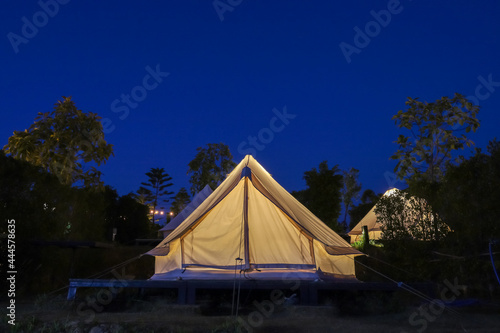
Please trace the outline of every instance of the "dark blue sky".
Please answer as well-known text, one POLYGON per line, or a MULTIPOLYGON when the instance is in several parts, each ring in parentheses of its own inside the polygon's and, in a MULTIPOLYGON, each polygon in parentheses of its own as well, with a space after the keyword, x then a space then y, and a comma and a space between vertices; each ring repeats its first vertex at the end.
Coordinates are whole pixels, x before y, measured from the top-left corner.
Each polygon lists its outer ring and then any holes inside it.
POLYGON ((114 145, 115 154, 102 169, 105 182, 124 194, 136 190, 151 167, 163 167, 173 178, 175 192, 182 186, 189 188, 186 165, 195 157, 197 147, 210 143, 223 142, 229 145, 236 161, 240 161, 253 144, 259 148, 255 157, 288 191, 304 189, 303 173, 325 160, 343 169, 358 167, 363 188, 383 192, 394 184, 387 179, 396 164, 388 159, 398 147, 393 143, 399 133, 391 118, 404 104, 408 96, 430 101, 459 92, 479 101, 481 126, 473 138, 478 146, 484 148, 489 140, 498 135, 500 120, 500 3, 496 1, 343 1, 218 1, 219 14, 211 1, 29 1, 5 0, 0 15, 1 97, 0 106, 4 116, 0 124, 0 145, 4 145, 14 130, 23 130, 31 124, 37 113, 49 111, 61 96, 71 96, 80 109, 97 113, 106 120, 107 140, 114 145))

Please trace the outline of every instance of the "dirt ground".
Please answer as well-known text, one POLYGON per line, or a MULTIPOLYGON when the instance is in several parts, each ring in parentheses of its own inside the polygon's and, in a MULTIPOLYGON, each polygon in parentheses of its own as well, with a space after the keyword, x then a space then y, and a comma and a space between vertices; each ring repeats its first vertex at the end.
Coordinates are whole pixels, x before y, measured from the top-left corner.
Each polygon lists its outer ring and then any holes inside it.
MULTIPOLYGON (((40 299, 30 302, 21 302, 16 305, 16 326, 8 325, 9 318, 4 315, 0 323, 0 332, 63 332, 84 333, 153 332, 313 332, 500 332, 500 306, 493 304, 484 303, 467 307, 442 309, 439 304, 429 307, 425 305, 408 306, 386 313, 382 311, 366 314, 366 311, 343 311, 342 305, 302 306, 296 305, 274 304, 268 300, 253 303, 239 310, 238 316, 231 316, 231 304, 218 304, 211 302, 189 306, 176 305, 161 299, 131 300, 104 309, 95 304, 93 311, 87 300, 68 302, 61 296, 57 298, 40 299)), ((2 303, 1 308, 6 309, 6 303, 2 303)))

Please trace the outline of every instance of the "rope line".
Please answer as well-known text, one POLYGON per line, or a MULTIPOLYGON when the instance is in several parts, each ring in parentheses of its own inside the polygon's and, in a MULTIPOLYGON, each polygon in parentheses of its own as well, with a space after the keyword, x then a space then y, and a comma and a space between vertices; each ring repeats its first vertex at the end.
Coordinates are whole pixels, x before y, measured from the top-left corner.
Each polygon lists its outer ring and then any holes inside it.
POLYGON ((490 257, 493 269, 494 272, 498 282, 500 285, 500 278, 497 272, 495 264, 493 257, 492 249, 492 245, 493 241, 490 241, 489 245, 489 249, 490 257))
MULTIPOLYGON (((354 258, 348 257, 357 263, 379 275, 396 284, 400 288, 414 295, 431 303, 441 306, 438 302, 440 300, 433 299, 425 294, 408 285, 403 282, 399 282, 376 270, 360 262, 356 262, 354 258)), ((445 310, 448 310, 449 312, 458 316, 462 315, 460 312, 450 308, 443 302, 441 302, 443 305, 445 310)))
MULTIPOLYGON (((101 277, 109 273, 115 269, 125 266, 138 259, 143 255, 139 255, 135 257, 127 260, 123 262, 106 269, 106 270, 96 273, 85 278, 86 279, 92 279, 101 277)), ((48 296, 68 288, 71 286, 69 284, 62 287, 53 291, 52 291, 45 295, 48 296)))

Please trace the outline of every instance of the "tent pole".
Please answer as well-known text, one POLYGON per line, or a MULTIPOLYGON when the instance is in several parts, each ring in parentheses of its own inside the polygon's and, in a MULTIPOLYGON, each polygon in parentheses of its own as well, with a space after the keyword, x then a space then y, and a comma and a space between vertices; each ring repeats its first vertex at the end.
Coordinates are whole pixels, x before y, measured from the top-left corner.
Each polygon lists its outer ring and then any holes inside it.
POLYGON ((249 257, 249 239, 248 218, 248 177, 245 177, 244 196, 244 206, 243 204, 244 214, 244 249, 245 269, 249 269, 250 268, 249 257))

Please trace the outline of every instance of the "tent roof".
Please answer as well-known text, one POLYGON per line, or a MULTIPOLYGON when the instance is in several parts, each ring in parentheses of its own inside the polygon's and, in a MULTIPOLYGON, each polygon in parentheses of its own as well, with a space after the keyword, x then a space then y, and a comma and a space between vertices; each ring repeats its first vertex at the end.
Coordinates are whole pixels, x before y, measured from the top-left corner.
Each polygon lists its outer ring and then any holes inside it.
POLYGON ((170 234, 154 249, 147 253, 153 255, 161 255, 162 248, 167 248, 170 242, 184 235, 194 228, 226 197, 237 187, 243 177, 247 177, 251 185, 276 207, 281 211, 306 234, 316 240, 324 244, 328 253, 333 255, 352 254, 363 254, 353 248, 343 239, 321 221, 274 180, 271 176, 251 155, 247 155, 235 168, 227 177, 221 185, 202 203, 170 234))
MULTIPOLYGON (((363 218, 348 234, 353 236, 356 235, 361 235, 363 226, 367 225, 369 231, 382 231, 381 226, 383 225, 377 221, 377 217, 375 211, 377 204, 375 204, 372 208, 363 218)), ((383 193, 383 197, 395 194, 399 192, 400 190, 396 188, 392 188, 383 193)))
POLYGON ((206 185, 201 191, 197 193, 189 204, 176 216, 167 224, 162 228, 158 231, 172 231, 180 225, 199 205, 213 192, 209 185, 206 185))
MULTIPOLYGON (((375 204, 372 208, 361 220, 348 234, 352 236, 357 235, 361 235, 363 226, 367 226, 368 231, 381 231, 381 223, 377 222, 377 217, 375 211, 377 205, 375 204)), ((391 188, 384 193, 383 196, 391 195, 397 191, 400 191, 396 188, 391 188)))

